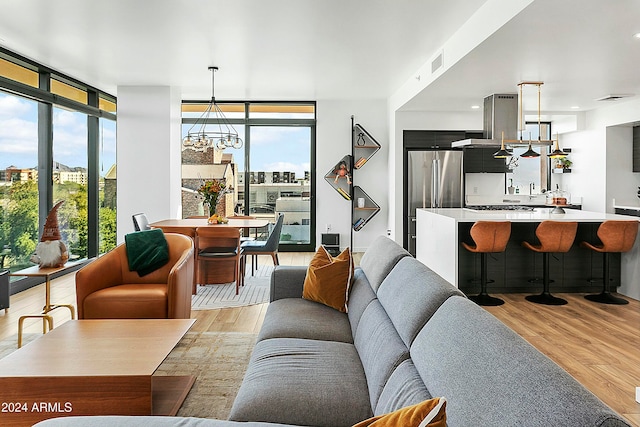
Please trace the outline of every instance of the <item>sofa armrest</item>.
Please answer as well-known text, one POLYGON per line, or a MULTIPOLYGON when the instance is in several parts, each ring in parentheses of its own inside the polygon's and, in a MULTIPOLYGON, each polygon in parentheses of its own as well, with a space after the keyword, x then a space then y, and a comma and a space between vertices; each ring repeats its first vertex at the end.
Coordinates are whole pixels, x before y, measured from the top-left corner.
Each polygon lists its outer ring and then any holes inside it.
POLYGON ((302 298, 304 280, 306 276, 307 268, 306 266, 275 266, 271 275, 270 290, 270 301, 272 302, 276 300, 287 298, 302 298))

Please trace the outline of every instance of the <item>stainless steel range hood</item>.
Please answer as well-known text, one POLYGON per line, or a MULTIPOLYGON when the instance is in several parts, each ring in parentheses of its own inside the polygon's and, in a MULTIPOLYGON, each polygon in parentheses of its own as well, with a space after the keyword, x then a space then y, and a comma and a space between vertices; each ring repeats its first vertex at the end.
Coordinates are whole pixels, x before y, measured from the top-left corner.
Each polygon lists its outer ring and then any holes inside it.
POLYGON ((513 140, 517 138, 518 128, 518 94, 494 94, 484 98, 484 108, 483 139, 469 139, 453 142, 451 147, 499 147, 501 144, 502 132, 504 132, 504 139, 509 140, 513 140))

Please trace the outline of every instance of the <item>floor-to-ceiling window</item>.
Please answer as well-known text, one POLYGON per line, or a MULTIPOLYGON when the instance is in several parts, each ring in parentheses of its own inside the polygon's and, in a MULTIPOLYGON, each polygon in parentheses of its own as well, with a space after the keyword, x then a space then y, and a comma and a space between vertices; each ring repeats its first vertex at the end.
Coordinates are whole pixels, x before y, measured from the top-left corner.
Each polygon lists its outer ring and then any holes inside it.
POLYGON ((65 202, 58 210, 58 221, 62 239, 70 250, 72 259, 80 260, 96 256, 115 247, 115 190, 105 196, 106 181, 115 179, 115 136, 116 102, 115 98, 72 78, 0 47, 0 263, 0 267, 15 270, 31 265, 29 258, 35 249, 47 215, 53 204, 61 200, 65 202))
POLYGON ((36 248, 38 237, 38 129, 37 124, 38 102, 0 91, 0 268, 18 268, 29 265, 29 258, 36 248))
MULTIPOLYGON (((281 233, 280 250, 302 251, 315 249, 315 208, 313 196, 315 184, 311 179, 315 162, 315 103, 267 102, 219 103, 227 120, 232 124, 244 142, 240 149, 227 148, 222 151, 209 147, 183 147, 182 189, 183 218, 204 213, 202 202, 196 191, 198 184, 209 178, 233 179, 233 197, 225 212, 270 219, 273 223, 278 213, 284 214, 283 228, 281 233)), ((208 104, 186 101, 183 104, 183 135, 201 122, 201 115, 208 104)), ((210 118, 211 127, 219 120, 210 118)))

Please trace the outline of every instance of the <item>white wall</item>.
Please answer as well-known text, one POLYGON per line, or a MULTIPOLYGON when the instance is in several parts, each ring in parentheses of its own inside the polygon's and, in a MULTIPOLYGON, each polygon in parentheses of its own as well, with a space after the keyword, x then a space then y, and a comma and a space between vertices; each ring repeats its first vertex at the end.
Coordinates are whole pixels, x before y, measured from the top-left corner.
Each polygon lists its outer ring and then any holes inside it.
POLYGON ((637 197, 638 186, 640 185, 640 173, 633 173, 633 127, 628 125, 606 127, 606 166, 607 170, 606 189, 605 197, 606 201, 606 211, 612 213, 616 210, 613 208, 614 200, 619 204, 627 204, 631 203, 637 206, 640 201, 637 197))
POLYGON ((353 233, 353 252, 363 252, 375 238, 387 234, 387 220, 389 209, 387 192, 389 176, 387 168, 389 146, 386 100, 362 100, 358 101, 330 100, 317 102, 317 121, 316 202, 317 219, 316 242, 318 246, 321 242, 320 235, 325 232, 327 224, 331 224, 331 233, 340 233, 341 249, 351 245, 351 203, 338 194, 329 183, 325 182, 324 175, 332 169, 344 155, 351 154, 351 115, 355 116, 355 122, 363 126, 381 145, 381 149, 360 169, 352 172, 354 185, 360 186, 382 209, 362 230, 353 233))
POLYGON ((583 196, 583 209, 602 212, 613 212, 613 198, 619 203, 628 201, 639 203, 635 194, 640 183, 640 174, 632 172, 631 158, 632 154, 632 136, 630 126, 640 121, 640 100, 618 103, 586 113, 583 129, 560 135, 560 146, 572 148, 571 158, 573 162, 572 173, 562 177, 562 186, 573 194, 583 196))
POLYGON ((133 231, 132 215, 141 212, 146 213, 150 222, 168 218, 177 218, 181 213, 180 198, 180 151, 181 101, 179 91, 167 86, 120 86, 118 91, 117 156, 117 238, 119 243, 124 241, 124 235, 133 231))

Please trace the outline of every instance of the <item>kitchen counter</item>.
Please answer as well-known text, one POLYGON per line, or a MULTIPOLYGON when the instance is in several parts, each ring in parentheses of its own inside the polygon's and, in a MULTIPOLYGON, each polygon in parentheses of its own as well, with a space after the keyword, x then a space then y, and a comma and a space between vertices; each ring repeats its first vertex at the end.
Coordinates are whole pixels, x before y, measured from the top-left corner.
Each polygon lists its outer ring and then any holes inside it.
MULTIPOLYGON (((482 211, 466 208, 441 208, 437 209, 417 209, 416 258, 448 281, 466 292, 476 293, 476 285, 469 283, 470 279, 479 277, 479 257, 461 247, 461 241, 472 242, 469 231, 475 221, 512 221, 512 234, 506 252, 489 256, 489 276, 496 282, 489 286, 489 292, 538 292, 542 290, 541 284, 531 284, 528 280, 542 275, 542 263, 541 256, 522 247, 521 242, 525 240, 535 242, 535 229, 538 223, 546 220, 567 221, 576 221, 579 225, 574 245, 568 253, 553 255, 552 260, 552 278, 557 281, 551 287, 551 292, 600 292, 601 284, 588 282, 593 278, 602 277, 602 256, 580 246, 580 241, 597 242, 596 232, 599 224, 606 220, 634 220, 629 216, 603 213, 564 208, 565 214, 551 214, 552 208, 537 208, 532 211, 482 211)), ((612 256, 611 270, 613 279, 620 284, 618 292, 636 299, 640 299, 640 236, 630 252, 612 256)))
POLYGON ((521 222, 540 222, 545 220, 566 221, 591 222, 601 222, 608 219, 615 220, 631 220, 627 216, 586 211, 576 209, 564 208, 565 212, 564 214, 551 213, 554 208, 536 208, 532 211, 506 210, 496 210, 490 211, 478 210, 471 208, 438 208, 434 209, 418 209, 417 211, 429 212, 441 216, 449 218, 458 222, 473 222, 483 220, 487 220, 521 222))

